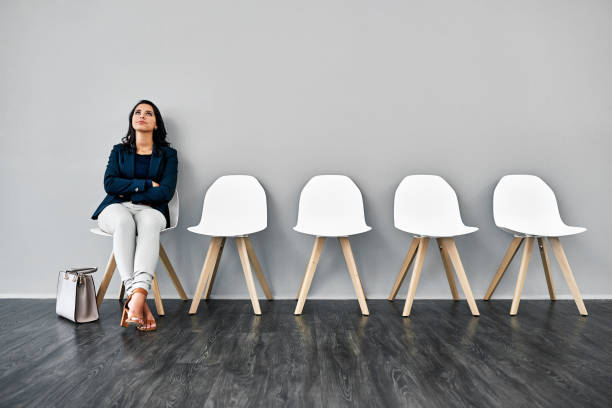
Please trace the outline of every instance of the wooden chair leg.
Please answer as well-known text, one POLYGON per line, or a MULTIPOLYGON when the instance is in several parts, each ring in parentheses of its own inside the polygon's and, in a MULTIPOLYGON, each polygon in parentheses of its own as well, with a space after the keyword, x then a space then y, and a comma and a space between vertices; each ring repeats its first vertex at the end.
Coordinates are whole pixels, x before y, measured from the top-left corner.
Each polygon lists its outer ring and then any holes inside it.
MULTIPOLYGON (((296 300, 299 300, 300 293, 301 293, 304 282, 306 279, 307 270, 306 270, 297 293, 296 300)), ((307 267, 308 269, 308 264, 307 267)))
POLYGON ((261 266, 256 256, 255 252, 251 243, 248 237, 244 237, 245 242, 249 260, 253 267, 255 271, 257 277, 259 281, 267 299, 272 300, 273 298, 269 287, 264 275, 263 274, 261 266))
POLYGON ((537 237, 538 245, 542 261, 549 294, 551 300, 556 300, 555 292, 550 270, 550 265, 548 253, 545 243, 543 238, 539 237, 538 239, 537 237))
POLYGON ((181 299, 185 301, 189 299, 188 298, 181 284, 171 263, 163 246, 160 241, 159 254, 163 264, 169 275, 173 284, 175 287, 181 299))
POLYGON ((392 290, 388 298, 390 301, 394 300, 404 280, 408 270, 410 267, 413 261, 420 242, 419 238, 413 238, 410 247, 402 265, 400 271, 392 288, 392 290))
POLYGON ((243 270, 251 301, 254 312, 257 315, 261 315, 261 312, 256 290, 254 281, 249 260, 248 253, 244 237, 236 237, 236 244, 242 265, 243 270))
POLYGON ((358 282, 361 289, 361 293, 363 293, 364 298, 367 302, 367 296, 365 294, 365 290, 363 289, 363 285, 359 275, 357 273, 357 282, 358 282))
POLYGON ((429 240, 429 238, 424 237, 419 239, 418 250, 417 249, 415 264, 413 270, 407 295, 406 300, 403 311, 402 316, 407 317, 410 315, 411 310, 414 298, 420 275, 422 269, 427 248, 429 240))
POLYGON ((534 239, 533 237, 526 237, 525 240, 525 244, 523 248, 523 252, 518 274, 517 281, 511 306, 510 315, 515 315, 518 313, 518 309, 521 295, 524 284, 529 262, 534 239))
POLYGON ((474 298, 464 269, 456 246, 454 238, 442 238, 441 241, 446 252, 447 252, 454 267, 457 277, 462 288, 471 312, 473 316, 478 316, 480 315, 474 298))
POLYGON ((217 255, 219 252, 220 246, 223 239, 222 237, 213 237, 211 240, 199 279, 189 312, 189 314, 194 314, 196 313, 209 275, 215 263, 217 255))
POLYGON ((362 314, 363 315, 369 315, 369 312, 366 301, 365 296, 359 276, 353 254, 348 237, 338 237, 346 262, 349 274, 352 280, 353 284, 358 300, 362 314))
POLYGON ((514 237, 496 273, 483 299, 484 300, 489 300, 499 283, 501 279, 518 250, 520 246, 523 241, 523 237, 514 237))
MULTIPOLYGON (((359 275, 358 273, 354 276, 356 276, 356 280, 359 285, 360 289, 360 291, 363 295, 363 297, 367 303, 367 297, 365 294, 365 290, 363 289, 363 285, 359 275)), ((349 242, 349 249, 350 247, 350 243, 347 237, 347 242, 349 242)), ((356 264, 355 265, 355 271, 357 271, 356 264)), ((351 250, 351 256, 353 255, 352 251, 352 247, 351 250)), ((353 258, 353 264, 354 262, 354 255, 353 258)), ((348 268, 348 263, 347 266, 348 268)))
POLYGON ((226 240, 223 236, 220 246, 213 270, 209 277, 207 282, 205 288, 203 299, 206 300, 210 297, 210 294, 212 290, 216 276, 218 268, 222 255, 226 240))
POLYGON ((586 317, 588 314, 574 277, 562 246, 558 237, 548 237, 549 241, 553 250, 553 252, 561 268, 563 274, 575 301, 580 314, 586 317))
POLYGON ((438 245, 443 264, 453 299, 457 301, 459 297, 456 286, 452 271, 451 262, 449 256, 447 252, 444 248, 442 244, 442 240, 439 238, 436 239, 438 245))
POLYGON ((298 302, 295 309, 294 314, 299 316, 302 312, 307 295, 311 285, 312 281, 325 241, 325 237, 316 237, 311 255, 309 260, 307 266, 303 282, 301 286, 298 298, 298 302))
POLYGON ((125 294, 125 287, 123 283, 124 282, 121 282, 119 296, 118 294, 118 299, 120 302, 123 301, 125 294))
POLYGON ((160 317, 165 315, 165 313, 159 289, 158 282, 156 276, 154 272, 153 277, 152 286, 151 286, 154 296, 155 304, 157 313, 160 317))
POLYGON ((104 275, 100 284, 96 298, 98 309, 99 309, 103 300, 113 275, 116 265, 115 257, 113 252, 111 252, 104 275))

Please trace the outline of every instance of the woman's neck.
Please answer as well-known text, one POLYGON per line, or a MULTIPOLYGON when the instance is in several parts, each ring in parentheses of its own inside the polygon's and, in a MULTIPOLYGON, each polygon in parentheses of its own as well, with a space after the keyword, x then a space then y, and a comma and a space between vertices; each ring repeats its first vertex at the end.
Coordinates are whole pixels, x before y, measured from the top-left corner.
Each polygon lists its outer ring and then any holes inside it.
POLYGON ((151 154, 153 149, 153 132, 142 132, 136 131, 136 154, 151 154))

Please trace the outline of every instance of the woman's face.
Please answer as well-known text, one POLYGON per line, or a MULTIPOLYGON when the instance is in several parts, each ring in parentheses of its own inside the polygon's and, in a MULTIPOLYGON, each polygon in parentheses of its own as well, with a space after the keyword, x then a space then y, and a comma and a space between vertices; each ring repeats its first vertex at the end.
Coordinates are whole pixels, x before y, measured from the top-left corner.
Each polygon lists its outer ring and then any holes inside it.
POLYGON ((156 121, 155 114, 151 105, 145 104, 140 104, 136 106, 132 119, 132 126, 136 131, 151 132, 155 129, 156 125, 156 121))

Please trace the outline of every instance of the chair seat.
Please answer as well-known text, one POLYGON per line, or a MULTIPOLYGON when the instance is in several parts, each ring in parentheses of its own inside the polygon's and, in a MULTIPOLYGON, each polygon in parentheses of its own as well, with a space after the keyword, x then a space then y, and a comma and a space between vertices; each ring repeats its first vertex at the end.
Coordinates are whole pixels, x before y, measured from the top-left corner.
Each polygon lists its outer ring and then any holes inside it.
POLYGON ((297 224, 292 229, 298 232, 319 237, 343 237, 362 233, 371 230, 365 220, 362 194, 356 184, 349 177, 342 175, 319 175, 311 178, 302 189, 299 200, 297 224))
POLYGON ((91 232, 93 233, 101 236, 112 237, 112 234, 109 234, 105 232, 98 227, 94 228, 91 228, 90 231, 91 232))
POLYGON ((353 235, 363 233, 371 230, 372 228, 366 225, 361 226, 357 226, 350 228, 337 229, 331 228, 326 228, 326 226, 322 226, 318 228, 310 228, 297 225, 292 228, 298 232, 310 235, 324 237, 340 237, 353 235))
POLYGON ((474 232, 478 230, 478 227, 462 226, 455 226, 447 228, 442 229, 424 228, 413 228, 401 226, 396 226, 396 228, 403 231, 419 236, 426 237, 438 238, 447 237, 451 237, 469 234, 474 232))
POLYGON ((234 237, 245 236, 264 230, 266 227, 266 225, 262 225, 262 227, 257 229, 245 229, 238 226, 235 228, 222 228, 205 226, 199 225, 193 226, 186 228, 191 232, 203 235, 214 237, 234 237))
MULTIPOLYGON (((94 227, 96 228, 91 228, 90 231, 91 232, 97 235, 109 237, 112 237, 112 234, 109 234, 105 232, 98 227, 94 227)), ((161 233, 174 229, 175 227, 164 228, 160 233, 161 233)))
POLYGON ((583 227, 570 226, 563 224, 564 225, 544 226, 532 226, 528 228, 523 228, 515 226, 511 228, 506 226, 498 225, 498 227, 507 232, 519 236, 549 237, 557 237, 575 235, 586 231, 587 229, 583 227))

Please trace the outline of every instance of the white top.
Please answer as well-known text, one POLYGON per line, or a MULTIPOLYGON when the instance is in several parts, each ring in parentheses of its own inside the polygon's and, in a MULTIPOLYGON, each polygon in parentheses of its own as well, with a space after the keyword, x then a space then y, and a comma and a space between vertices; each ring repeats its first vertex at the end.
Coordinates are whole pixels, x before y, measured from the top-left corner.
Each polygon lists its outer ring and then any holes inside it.
POLYGON ((361 233, 371 230, 365 221, 362 195, 358 187, 349 177, 342 175, 319 175, 310 179, 300 193, 297 225, 292 229, 296 231, 311 235, 329 237, 347 236, 361 233))
POLYGON ((542 179, 533 175, 507 175, 501 178, 494 191, 493 210, 495 222, 498 227, 510 233, 521 236, 557 237, 577 234, 586 231, 586 228, 569 226, 562 221, 554 192, 542 179))
POLYGON ((395 193, 394 208, 394 219, 395 227, 403 231, 426 237, 451 237, 476 232, 478 228, 464 225, 461 218, 457 196, 454 190, 442 177, 435 175, 412 175, 404 178, 399 185, 395 193))
POLYGON ((257 179, 249 175, 227 175, 219 178, 212 184, 205 194, 201 219, 199 225, 187 228, 192 232, 209 236, 226 237, 248 235, 263 230, 267 227, 267 205, 265 191, 257 179))

